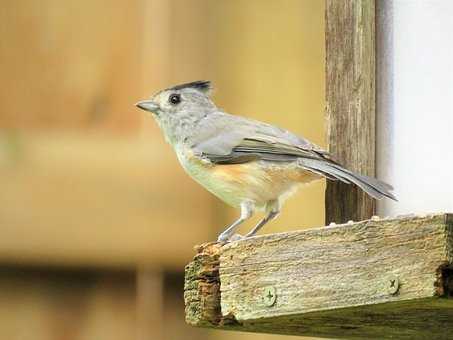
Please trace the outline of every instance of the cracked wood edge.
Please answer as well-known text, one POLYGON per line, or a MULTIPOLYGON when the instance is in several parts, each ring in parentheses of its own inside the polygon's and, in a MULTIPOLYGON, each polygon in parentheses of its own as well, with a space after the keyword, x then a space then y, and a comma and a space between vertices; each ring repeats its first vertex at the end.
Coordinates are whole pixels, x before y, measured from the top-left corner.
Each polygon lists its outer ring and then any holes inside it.
POLYGON ((446 322, 453 317, 453 300, 438 297, 453 294, 452 266, 453 259, 453 217, 447 214, 437 214, 422 217, 416 216, 379 220, 369 220, 333 227, 261 236, 224 245, 213 243, 200 246, 194 259, 186 268, 185 297, 187 323, 197 326, 245 331, 303 335, 346 337, 377 336, 422 337, 433 331, 426 322, 428 317, 432 326, 444 330, 453 328, 446 322), (277 298, 275 304, 270 306, 263 300, 266 287, 275 287, 277 298), (395 276, 399 279, 400 286, 396 294, 389 293, 387 281, 395 276))
POLYGON ((187 265, 185 269, 185 275, 184 294, 186 322, 195 326, 206 327, 225 326, 236 323, 234 319, 227 316, 222 316, 220 308, 220 289, 219 266, 219 261, 221 245, 217 243, 206 243, 195 247, 196 254, 192 262, 187 265))
POLYGON ((197 253, 192 261, 186 266, 185 271, 184 297, 185 303, 185 313, 187 323, 198 326, 213 326, 218 325, 221 319, 220 302, 219 256, 220 250, 220 246, 214 243, 208 243, 203 245, 194 247, 197 253))

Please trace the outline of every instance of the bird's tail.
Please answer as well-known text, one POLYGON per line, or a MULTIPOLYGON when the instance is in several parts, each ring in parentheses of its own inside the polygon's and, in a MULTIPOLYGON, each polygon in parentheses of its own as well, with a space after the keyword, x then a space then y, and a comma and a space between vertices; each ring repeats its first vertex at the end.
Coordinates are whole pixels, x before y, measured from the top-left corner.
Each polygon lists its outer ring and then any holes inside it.
POLYGON ((356 173, 346 169, 336 163, 314 159, 300 159, 301 166, 306 169, 324 176, 331 180, 337 180, 349 184, 353 183, 359 187, 368 194, 374 198, 379 199, 386 197, 396 201, 397 200, 393 193, 393 187, 390 185, 377 179, 356 173))

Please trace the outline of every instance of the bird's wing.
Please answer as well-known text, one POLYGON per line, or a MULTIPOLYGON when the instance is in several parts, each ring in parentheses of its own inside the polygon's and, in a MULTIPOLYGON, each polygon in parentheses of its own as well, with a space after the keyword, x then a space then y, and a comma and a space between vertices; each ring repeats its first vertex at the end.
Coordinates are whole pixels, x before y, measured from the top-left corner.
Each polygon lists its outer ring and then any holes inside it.
POLYGON ((379 180, 356 173, 344 168, 332 159, 329 153, 312 143, 287 131, 268 124, 221 113, 204 122, 194 131, 193 148, 196 153, 216 164, 233 164, 244 163, 256 160, 261 160, 277 162, 296 162, 301 167, 307 170, 321 175, 333 180, 337 180, 347 183, 354 183, 373 197, 379 199, 385 196, 392 199, 397 200, 392 193, 392 186, 379 180))
POLYGON ((328 153, 319 147, 305 139, 297 136, 286 130, 264 123, 222 113, 215 116, 204 122, 204 125, 199 128, 193 144, 193 148, 204 157, 217 164, 234 164, 247 162, 258 159, 281 162, 294 161, 301 158, 316 159, 331 161, 328 153))

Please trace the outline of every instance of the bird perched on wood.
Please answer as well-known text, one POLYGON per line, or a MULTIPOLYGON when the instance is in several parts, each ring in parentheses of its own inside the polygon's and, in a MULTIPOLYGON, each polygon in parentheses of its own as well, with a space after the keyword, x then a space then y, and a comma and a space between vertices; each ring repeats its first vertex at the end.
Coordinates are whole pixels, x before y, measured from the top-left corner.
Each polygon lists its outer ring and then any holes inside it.
POLYGON ((240 224, 250 218, 257 211, 265 211, 265 217, 244 237, 251 237, 267 223, 277 217, 285 200, 301 185, 323 177, 332 180, 356 185, 376 199, 387 197, 395 200, 391 186, 379 180, 356 173, 344 168, 330 157, 329 153, 311 142, 288 131, 269 124, 226 113, 217 107, 210 98, 211 86, 210 81, 196 81, 165 89, 157 93, 148 100, 138 102, 136 106, 144 110, 152 112, 166 139, 174 149, 181 165, 190 176, 212 193, 228 204, 241 210, 240 217, 218 236, 218 241, 222 242, 237 238, 235 231, 240 224))

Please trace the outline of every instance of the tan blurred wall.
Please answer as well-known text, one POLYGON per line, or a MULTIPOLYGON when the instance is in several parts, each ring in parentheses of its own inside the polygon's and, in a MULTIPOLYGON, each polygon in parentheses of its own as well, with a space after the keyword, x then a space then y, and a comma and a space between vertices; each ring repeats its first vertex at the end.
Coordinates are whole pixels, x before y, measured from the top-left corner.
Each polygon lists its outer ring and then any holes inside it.
POLYGON ((80 271, 52 271, 33 268, 22 269, 14 268, 1 268, 0 273, 0 338, 16 340, 53 340, 130 339, 134 337, 136 320, 135 307, 135 296, 134 277, 132 273, 104 273, 80 271))
POLYGON ((63 2, 52 0, 37 1, 24 0, 20 1, 5 1, 0 12, 0 73, 5 84, 0 92, 0 226, 3 236, 0 240, 0 261, 40 264, 133 267, 138 263, 176 269, 183 267, 192 255, 192 245, 214 238, 213 197, 189 178, 179 166, 171 149, 164 141, 151 116, 135 108, 134 104, 148 93, 173 81, 170 66, 180 65, 195 78, 205 63, 199 58, 203 49, 202 28, 189 24, 200 11, 187 15, 190 2, 148 1, 141 0, 125 1, 87 0, 63 2), (164 18, 176 23, 174 30, 165 24, 164 18), (175 13, 184 13, 185 22, 173 17, 175 13), (184 62, 174 59, 184 51, 184 62), (188 47, 182 50, 180 40, 188 47), (179 229, 178 235, 170 232, 179 229), (167 249, 168 255, 160 256, 167 249))
MULTIPOLYGON (((138 264, 151 265, 150 273, 163 280, 159 273, 169 270, 181 271, 192 254, 192 244, 210 240, 238 214, 200 188, 184 174, 150 116, 135 109, 132 104, 164 86, 197 79, 212 79, 217 89, 213 99, 226 111, 259 119, 287 128, 324 146, 324 2, 316 0, 236 0, 226 1, 194 0, 110 1, 102 0, 70 2, 21 0, 3 2, 0 14, 0 72, 5 84, 0 91, 0 184, 3 189, 0 199, 0 261, 25 272, 28 264, 56 265, 52 273, 64 275, 65 266, 90 267, 101 276, 102 285, 74 289, 72 280, 39 279, 39 273, 25 278, 3 273, 0 277, 0 322, 0 338, 14 339, 21 324, 31 324, 35 339, 59 339, 71 317, 80 323, 68 326, 73 332, 66 339, 120 339, 137 328, 136 320, 147 320, 147 315, 136 317, 137 307, 133 275, 119 281, 109 276, 102 276, 107 267, 132 268, 138 264), (175 230, 182 225, 186 228, 178 234, 175 230)), ((323 181, 308 187, 287 202, 279 219, 268 226, 263 232, 273 232, 324 224, 323 181)), ((189 329, 182 321, 181 286, 165 290, 165 307, 161 312, 166 339, 202 338, 231 339, 283 339, 278 336, 268 336, 189 329)), ((160 304, 147 306, 154 311, 160 304)))
POLYGON ((108 131, 123 132, 134 131, 140 122, 140 116, 134 113, 134 109, 131 105, 140 91, 142 71, 141 37, 143 32, 143 11, 144 1, 139 0, 125 1, 89 0, 75 1, 39 0, 2 1, 2 9, 0 13, 0 71, 4 85, 0 93, 0 128, 37 129, 76 129, 80 131, 104 129, 108 131))

